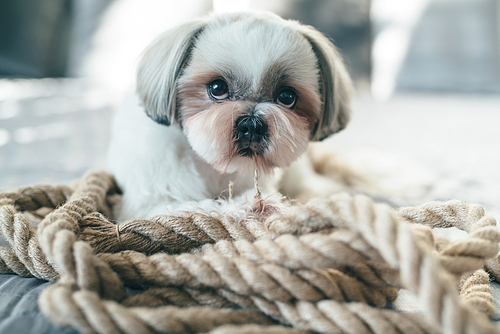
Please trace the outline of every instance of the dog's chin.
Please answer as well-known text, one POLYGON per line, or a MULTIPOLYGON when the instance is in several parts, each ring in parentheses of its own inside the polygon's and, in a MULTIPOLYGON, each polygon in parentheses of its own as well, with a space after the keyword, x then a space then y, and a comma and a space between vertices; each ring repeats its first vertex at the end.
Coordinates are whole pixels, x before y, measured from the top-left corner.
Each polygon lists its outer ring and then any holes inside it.
POLYGON ((286 158, 274 156, 267 151, 263 153, 256 153, 248 149, 243 152, 228 156, 224 153, 212 152, 212 155, 197 149, 197 145, 193 145, 195 152, 215 169, 221 173, 236 173, 245 176, 254 174, 256 170, 264 174, 272 174, 275 168, 287 167, 301 155, 305 150, 305 148, 290 154, 286 158))
POLYGON ((256 169, 260 172, 266 174, 272 173, 275 168, 287 167, 306 151, 310 134, 308 123, 301 117, 294 113, 274 105, 264 106, 269 110, 264 114, 273 115, 266 118, 270 133, 260 142, 242 142, 237 140, 234 135, 234 129, 235 119, 239 116, 237 111, 245 108, 239 108, 237 104, 245 102, 233 102, 229 103, 221 103, 183 118, 184 131, 191 146, 196 153, 216 170, 222 173, 237 173, 241 175, 252 175, 256 169))

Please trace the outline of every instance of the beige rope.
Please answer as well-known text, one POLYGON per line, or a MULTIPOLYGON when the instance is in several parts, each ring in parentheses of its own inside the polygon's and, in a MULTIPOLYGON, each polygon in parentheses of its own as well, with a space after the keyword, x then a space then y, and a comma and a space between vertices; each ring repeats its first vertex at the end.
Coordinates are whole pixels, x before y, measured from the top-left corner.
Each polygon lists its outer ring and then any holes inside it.
POLYGON ((240 326, 230 325, 224 325, 217 328, 209 332, 211 334, 232 334, 236 333, 241 334, 302 334, 313 333, 309 331, 298 330, 282 326, 265 326, 250 324, 252 325, 244 325, 240 326))
MULTIPOLYGON (((275 217, 275 220, 270 222, 270 230, 279 233, 305 233, 327 227, 336 226, 349 227, 361 234, 370 245, 377 248, 384 259, 391 265, 398 268, 402 285, 414 293, 423 305, 426 317, 434 326, 454 332, 458 332, 461 328, 467 328, 473 332, 495 332, 499 331, 484 318, 471 312, 458 303, 458 298, 453 287, 453 279, 438 264, 429 249, 412 236, 411 227, 403 222, 399 223, 395 212, 383 204, 375 204, 368 198, 364 196, 358 196, 352 197, 345 194, 340 194, 332 197, 330 201, 320 200, 314 201, 308 206, 289 212, 283 217, 275 217), (457 324, 456 319, 462 319, 457 324)), ((468 215, 463 216, 463 211, 455 210, 458 214, 445 217, 462 218, 461 223, 465 226, 469 226, 474 223, 479 226, 477 230, 482 231, 486 230, 493 235, 486 238, 495 240, 496 253, 498 252, 499 230, 489 228, 496 222, 491 217, 479 215, 477 210, 468 215)), ((477 237, 482 235, 477 233, 477 237)))
POLYGON ((36 234, 30 226, 27 220, 22 214, 18 213, 13 205, 5 205, 0 208, 0 230, 5 238, 11 246, 12 250, 3 248, 0 254, 0 262, 5 263, 5 271, 0 264, 1 273, 8 273, 10 269, 19 275, 27 277, 35 277, 48 280, 55 279, 58 275, 41 250, 39 246, 36 234))
POLYGON ((75 240, 79 230, 79 224, 83 217, 96 210, 98 206, 104 203, 107 192, 114 187, 114 181, 110 175, 103 173, 93 172, 86 175, 65 204, 47 215, 38 227, 38 232, 40 247, 52 263, 57 267, 59 272, 64 279, 75 283, 82 289, 98 292, 103 298, 121 300, 125 298, 125 291, 122 283, 114 272, 94 255, 91 247, 84 242, 75 240))
MULTIPOLYGON (((281 323, 290 323, 297 329, 313 330, 317 332, 362 333, 436 333, 440 330, 433 329, 420 317, 372 307, 362 303, 340 303, 330 300, 320 301, 318 304, 307 302, 269 304, 265 299, 260 299, 256 297, 254 301, 262 309, 268 308, 265 314, 275 313, 274 318, 281 318, 281 323)), ((155 309, 132 308, 124 308, 113 302, 99 300, 96 294, 88 292, 79 292, 71 293, 71 289, 58 282, 44 291, 40 297, 40 306, 43 312, 53 314, 56 309, 57 318, 51 318, 57 325, 69 325, 74 326, 83 331, 107 333, 111 329, 124 333, 131 333, 142 332, 144 328, 140 322, 121 327, 121 323, 125 318, 128 322, 136 320, 136 309, 143 309, 142 318, 148 325, 153 325, 156 330, 151 332, 178 332, 167 327, 170 322, 185 319, 186 323, 196 327, 198 319, 189 315, 196 306, 192 305, 187 309, 169 308, 161 308, 161 304, 157 304, 155 309), (110 312, 120 311, 118 315, 110 312)), ((259 313, 246 311, 250 313, 242 314, 238 317, 242 323, 258 323, 263 324, 270 323, 264 318, 258 317, 259 313), (245 314, 247 319, 242 318, 245 314)), ((220 313, 209 311, 214 309, 206 309, 206 315, 203 321, 210 324, 221 322, 220 313)), ((229 313, 223 323, 227 324, 235 322, 229 313)))
POLYGON ((466 275, 460 280, 460 291, 461 301, 469 305, 473 308, 491 317, 495 315, 496 308, 493 299, 492 293, 489 284, 489 275, 482 269, 466 275))
MULTIPOLYGON (((496 310, 491 289, 489 285, 489 275, 482 269, 471 272, 467 272, 462 275, 460 279, 459 286, 461 301, 462 302, 479 311, 491 317, 495 315, 496 310)), ((453 262, 453 257, 446 255, 443 260, 441 252, 446 252, 451 249, 449 240, 439 235, 434 236, 436 249, 437 249, 440 261, 444 268, 453 273, 457 273, 456 266, 453 262), (450 271, 450 266, 453 270, 450 271)), ((453 244, 457 247, 459 243, 467 244, 467 239, 453 244)), ((420 225, 415 225, 418 226, 424 226, 420 225)))
MULTIPOLYGON (((348 231, 339 230, 329 235, 313 234, 299 238, 287 235, 279 237, 274 240, 262 239, 252 243, 242 240, 234 242, 221 241, 213 245, 206 245, 198 255, 184 254, 175 256, 159 253, 148 257, 141 253, 128 251, 117 254, 101 254, 99 257, 109 264, 126 284, 138 284, 143 283, 161 286, 184 286, 198 288, 228 289, 236 293, 248 295, 259 289, 258 293, 271 294, 280 288, 291 293, 285 296, 263 297, 273 300, 289 299, 294 298, 311 300, 315 295, 318 300, 326 297, 344 301, 360 301, 383 307, 397 296, 396 291, 392 287, 397 280, 397 272, 381 262, 368 261, 368 257, 351 248, 349 242, 353 241, 354 245, 362 243, 348 236, 348 231)), ((375 249, 372 256, 377 258, 375 249)))
POLYGON ((127 308, 113 301, 101 300, 96 293, 89 291, 75 291, 65 283, 60 282, 47 288, 42 292, 39 302, 42 312, 49 315, 51 319, 56 325, 77 327, 82 332, 91 333, 95 332, 104 333, 166 333, 190 333, 205 332, 224 324, 270 324, 269 320, 258 312, 241 310, 237 311, 226 309, 217 309, 206 307, 195 307, 185 308, 169 307, 147 308, 137 307, 127 308))
MULTIPOLYGON (((115 252, 125 249, 132 249, 150 254, 160 251, 175 253, 186 251, 205 243, 220 240, 252 240, 270 234, 259 221, 236 222, 234 218, 218 214, 206 215, 195 213, 177 216, 162 216, 156 217, 151 220, 131 220, 117 226, 112 223, 101 214, 97 212, 92 212, 78 219, 80 230, 78 236, 79 240, 87 241, 93 247, 95 252, 115 252)), ((27 225, 24 217, 18 213, 19 222, 23 225, 21 235, 30 240, 25 244, 19 244, 15 246, 16 252, 28 252, 37 259, 36 266, 30 265, 29 258, 20 265, 16 262, 9 251, 0 252, 0 268, 0 272, 7 273, 15 272, 24 276, 33 276, 49 280, 55 279, 58 275, 52 270, 52 264, 46 261, 44 253, 37 249, 36 233, 27 225), (23 264, 26 268, 20 269, 23 264)), ((16 211, 6 205, 0 209, 0 225, 5 227, 4 234, 8 235, 12 233, 16 211)), ((113 182, 108 182, 107 185, 114 186, 113 182)), ((106 193, 109 189, 103 189, 106 193)))
MULTIPOLYGON (((346 193, 332 196, 329 200, 321 199, 315 199, 303 206, 293 206, 283 215, 276 215, 271 217, 266 221, 271 232, 278 234, 304 234, 322 230, 333 227, 346 227, 361 234, 373 247, 377 247, 379 241, 377 234, 391 244, 395 239, 394 231, 390 229, 396 221, 402 218, 406 221, 415 224, 425 224, 434 227, 460 227, 469 232, 466 239, 447 244, 446 248, 441 249, 439 260, 451 273, 458 274, 482 268, 485 259, 494 257, 498 252, 498 243, 500 239, 500 233, 496 227, 496 220, 491 216, 485 215, 483 209, 476 205, 468 205, 459 201, 451 201, 443 203, 433 202, 429 205, 416 208, 401 208, 397 213, 384 204, 374 204, 367 196, 358 196, 352 197, 346 193), (434 214, 429 216, 429 220, 415 213, 424 212, 431 206, 434 210, 434 214), (440 223, 436 216, 441 213, 444 223, 440 223), (381 231, 372 230, 380 224, 381 231), (412 210, 413 216, 407 214, 412 210)), ((421 226, 416 225, 412 228, 416 236, 420 235, 420 243, 431 245, 433 236, 428 234, 421 226)), ((393 252, 385 254, 391 262, 396 261, 394 251, 389 248, 378 251, 393 252)))
POLYGON ((214 213, 210 215, 198 213, 190 213, 172 216, 158 216, 148 220, 134 219, 119 224, 119 239, 116 232, 118 228, 102 215, 94 212, 84 217, 81 222, 81 228, 79 239, 87 242, 98 252, 117 252, 123 250, 134 250, 150 254, 160 251, 171 253, 179 253, 188 251, 207 243, 213 243, 220 240, 255 240, 260 237, 271 235, 259 221, 238 222, 234 217, 224 216, 219 213, 214 213))
POLYGON ((15 252, 10 249, 4 247, 0 247, 0 273, 7 274, 15 274, 26 277, 33 277, 30 272, 26 267, 19 259, 15 252))
POLYGON ((437 202, 430 202, 418 207, 399 208, 398 215, 411 222, 430 226, 443 228, 450 227, 455 227, 467 232, 471 230, 474 225, 476 225, 479 220, 485 216, 484 208, 477 204, 469 204, 456 200, 452 200, 445 203, 437 202))
MULTIPOLYGON (((473 292, 485 283, 470 283, 461 286, 463 304, 459 302, 452 275, 461 275, 463 271, 480 269, 487 258, 497 254, 500 237, 493 218, 485 216, 481 208, 458 202, 438 203, 414 209, 406 208, 396 212, 363 196, 336 195, 331 198, 313 201, 303 206, 292 206, 262 222, 249 220, 242 222, 215 215, 184 219, 188 230, 177 217, 157 217, 152 223, 136 221, 127 228, 139 231, 150 244, 145 246, 137 239, 127 239, 126 225, 117 228, 95 211, 109 212, 117 189, 111 176, 94 172, 86 175, 76 186, 72 195, 39 224, 37 239, 18 211, 24 206, 11 198, 19 195, 1 195, 0 224, 14 250, 0 249, 0 270, 28 275, 42 271, 47 266, 61 276, 58 282, 44 291, 40 297, 40 307, 56 324, 73 326, 84 332, 209 332, 222 325, 244 325, 240 329, 253 330, 247 324, 272 325, 265 315, 297 330, 311 330, 321 332, 384 333, 433 333, 442 330, 446 332, 494 333, 498 332, 481 313, 473 311, 467 305, 482 312, 490 312, 479 307, 473 292), (368 306, 366 302, 381 306, 396 297, 394 287, 404 286, 415 293, 424 306, 425 318, 434 327, 429 327, 422 318, 368 306), (433 226, 462 226, 469 234, 465 241, 453 243, 438 242, 428 228, 413 223, 421 223, 433 226), (113 235, 116 250, 141 248, 145 254, 132 251, 97 255, 89 243, 77 239, 93 240, 100 230, 113 235), (156 285, 164 288, 152 288, 141 294, 127 298, 121 281, 133 286, 156 285), (46 261, 32 261, 27 250, 31 241, 40 254, 44 254, 46 261), (184 253, 179 255, 152 254, 165 248, 184 253), (169 236, 158 235, 158 226, 147 228, 156 221, 169 236), (221 308, 241 307, 247 311, 207 308, 208 305, 221 308), (138 307, 151 303, 159 307, 153 309, 138 307), (203 247, 186 254, 199 244, 203 247), (188 307, 180 309, 167 304, 188 307), (454 265, 455 258, 462 266, 454 265), (438 254, 431 252, 437 246, 438 254)), ((40 205, 30 204, 29 209, 36 210, 40 205)), ((490 296, 481 289, 483 300, 490 296)), ((271 332, 272 327, 261 327, 271 332)))
POLYGON ((21 188, 16 191, 6 191, 0 193, 0 205, 5 205, 10 204, 15 206, 16 210, 23 211, 33 211, 43 207, 55 208, 63 203, 68 199, 72 192, 72 191, 69 187, 62 185, 53 186, 49 185, 39 185, 37 186, 27 187, 21 188))
MULTIPOLYGON (((203 290, 199 289, 192 289, 184 287, 169 287, 165 288, 151 287, 150 288, 141 293, 139 293, 129 297, 122 302, 122 305, 130 307, 154 307, 170 305, 180 307, 203 306, 209 306, 217 308, 230 308, 234 309, 238 308, 238 305, 233 303, 223 296, 210 289, 203 290)), ((254 308, 248 308, 246 309, 258 310, 255 306, 254 308)))

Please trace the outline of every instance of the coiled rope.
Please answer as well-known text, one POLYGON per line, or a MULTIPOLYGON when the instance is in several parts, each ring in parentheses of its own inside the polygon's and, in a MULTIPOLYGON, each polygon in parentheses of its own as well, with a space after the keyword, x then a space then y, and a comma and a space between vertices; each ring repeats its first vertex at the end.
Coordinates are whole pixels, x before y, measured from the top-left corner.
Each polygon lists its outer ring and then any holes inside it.
POLYGON ((288 205, 279 213, 260 219, 254 214, 241 221, 219 212, 210 214, 188 213, 176 216, 161 216, 148 220, 132 220, 116 225, 107 218, 119 192, 111 175, 101 172, 90 172, 72 187, 34 186, 0 194, 0 229, 11 248, 0 248, 0 272, 57 281, 42 292, 38 302, 42 312, 57 325, 74 327, 83 332, 112 333, 193 333, 197 332, 290 333, 305 331, 332 333, 500 333, 487 318, 496 312, 488 284, 489 277, 483 269, 486 264, 494 277, 499 277, 497 253, 500 236, 495 220, 478 205, 469 205, 459 201, 431 202, 420 207, 395 210, 383 204, 377 204, 367 197, 338 194, 328 198, 312 200, 305 205, 288 205), (382 308, 395 300, 399 287, 413 291, 422 306, 422 314, 405 314, 382 308), (431 228, 455 226, 469 233, 464 240, 450 242, 434 235, 431 228), (128 297, 125 286, 143 289, 142 293, 128 297))

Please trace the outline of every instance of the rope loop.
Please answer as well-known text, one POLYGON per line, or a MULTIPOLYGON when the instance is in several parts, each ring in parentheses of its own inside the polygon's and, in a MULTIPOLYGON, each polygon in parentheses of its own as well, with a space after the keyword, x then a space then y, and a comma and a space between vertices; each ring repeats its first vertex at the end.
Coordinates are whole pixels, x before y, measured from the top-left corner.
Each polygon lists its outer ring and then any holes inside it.
MULTIPOLYGON (((121 193, 112 176, 104 172, 91 171, 72 186, 36 186, 0 193, 0 231, 11 247, 0 249, 0 272, 57 281, 42 292, 39 299, 40 310, 56 325, 73 327, 83 332, 112 333, 195 333, 226 333, 240 331, 247 333, 299 333, 310 332, 361 333, 500 333, 487 317, 495 313, 486 267, 493 277, 499 277, 498 245, 500 238, 495 219, 485 213, 481 206, 457 201, 427 203, 419 207, 395 210, 362 195, 337 194, 328 198, 314 199, 303 205, 285 204, 278 210, 261 215, 254 210, 241 220, 219 211, 206 214, 191 212, 180 215, 158 216, 148 220, 131 220, 116 225, 112 220, 112 208, 121 193), (422 307, 421 314, 400 313, 383 308, 396 299, 399 288, 409 289, 418 299, 422 307), (466 238, 453 242, 433 233, 433 227, 458 227, 468 233, 466 238), (144 291, 132 296, 127 295, 125 285, 144 291)), ((247 207, 265 207, 266 198, 259 197, 256 204, 247 207)))

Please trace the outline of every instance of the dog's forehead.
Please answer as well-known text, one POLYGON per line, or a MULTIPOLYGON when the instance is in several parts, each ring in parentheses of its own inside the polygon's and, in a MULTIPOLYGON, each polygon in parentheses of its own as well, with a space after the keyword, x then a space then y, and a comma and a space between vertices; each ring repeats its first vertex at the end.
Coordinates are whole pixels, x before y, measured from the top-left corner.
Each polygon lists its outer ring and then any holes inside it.
POLYGON ((194 72, 204 72, 209 71, 218 72, 226 77, 239 81, 256 90, 261 86, 267 84, 270 79, 275 80, 283 77, 315 87, 318 83, 318 71, 317 60, 310 44, 303 36, 292 27, 279 22, 262 20, 242 20, 231 22, 214 22, 207 25, 203 32, 199 35, 192 52, 190 66, 194 72))

